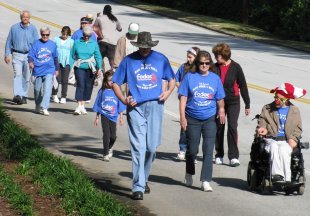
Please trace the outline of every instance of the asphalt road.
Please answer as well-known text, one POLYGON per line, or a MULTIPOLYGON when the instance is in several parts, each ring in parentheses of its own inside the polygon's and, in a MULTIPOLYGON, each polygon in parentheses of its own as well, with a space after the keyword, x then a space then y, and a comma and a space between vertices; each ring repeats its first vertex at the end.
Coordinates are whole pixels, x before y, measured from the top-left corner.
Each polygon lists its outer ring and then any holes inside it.
MULTIPOLYGON (((185 172, 185 163, 177 161, 175 157, 178 150, 179 127, 178 116, 178 102, 176 92, 172 94, 166 104, 164 120, 162 145, 158 148, 158 152, 150 178, 151 194, 145 196, 143 201, 135 202, 130 200, 131 188, 131 162, 126 124, 118 127, 118 136, 115 147, 114 156, 110 162, 103 162, 96 157, 102 152, 101 128, 92 127, 95 114, 91 112, 92 103, 87 106, 89 113, 85 116, 72 116, 76 103, 72 100, 74 96, 74 87, 70 86, 68 96, 68 103, 64 105, 51 103, 50 110, 50 117, 34 114, 33 88, 30 89, 30 99, 28 105, 18 106, 10 103, 13 96, 12 87, 12 66, 0 61, 0 95, 4 100, 4 105, 14 119, 23 125, 42 142, 47 149, 55 154, 68 157, 94 179, 102 189, 110 191, 126 202, 137 204, 141 207, 143 215, 243 215, 309 215, 310 210, 309 201, 310 196, 307 186, 304 196, 286 196, 280 193, 264 196, 247 191, 246 172, 250 149, 256 122, 250 120, 260 111, 262 106, 273 99, 273 95, 265 92, 266 88, 270 89, 287 80, 300 87, 309 88, 309 77, 310 69, 309 65, 310 55, 288 49, 235 38, 210 31, 199 27, 162 17, 143 11, 111 3, 115 15, 119 18, 124 30, 118 35, 125 34, 129 22, 138 22, 142 30, 151 32, 154 40, 160 40, 159 45, 154 49, 164 53, 170 60, 175 69, 185 61, 186 51, 190 46, 197 46, 209 51, 216 43, 225 41, 232 46, 232 58, 239 63, 243 68, 250 87, 251 107, 251 117, 245 117, 243 105, 239 120, 239 141, 241 166, 234 168, 229 167, 227 157, 223 160, 227 165, 215 166, 212 185, 214 192, 210 193, 205 193, 200 190, 199 173, 201 166, 200 159, 197 165, 197 174, 194 178, 193 187, 189 188, 182 185, 185 172)), ((31 11, 33 16, 31 22, 39 28, 47 24, 52 28, 51 38, 60 34, 59 26, 68 25, 75 29, 79 28, 79 18, 89 13, 95 14, 103 9, 104 5, 110 1, 70 0, 64 1, 54 0, 34 1, 4 0, 0 2, 1 25, 0 44, 3 48, 10 26, 20 20, 17 11, 27 9, 31 11)), ((306 95, 305 100, 296 103, 299 107, 303 116, 304 140, 310 141, 310 122, 309 95, 306 95)), ((304 151, 306 175, 309 179, 310 161, 309 151, 304 151)), ((0 49, 0 54, 4 57, 4 49, 0 49)), ((98 90, 94 89, 93 98, 98 90)))

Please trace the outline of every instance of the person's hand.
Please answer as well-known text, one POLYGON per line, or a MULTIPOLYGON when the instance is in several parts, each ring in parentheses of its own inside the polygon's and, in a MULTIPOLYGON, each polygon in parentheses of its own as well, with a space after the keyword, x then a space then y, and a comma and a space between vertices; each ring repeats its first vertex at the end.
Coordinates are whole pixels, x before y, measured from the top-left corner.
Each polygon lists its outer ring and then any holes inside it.
POLYGON ((29 64, 29 68, 32 69, 34 68, 34 66, 33 62, 30 62, 29 64))
POLYGON ((99 120, 99 116, 96 116, 96 118, 94 122, 94 126, 97 127, 98 125, 99 120))
POLYGON ((250 115, 250 109, 245 109, 245 114, 246 116, 250 115))
POLYGON ((166 101, 170 94, 168 91, 164 91, 159 97, 159 100, 164 102, 165 101, 166 101))
POLYGON ((218 117, 220 121, 220 124, 225 124, 226 119, 225 112, 224 108, 220 108, 218 112, 218 117))
POLYGON ((297 147, 297 142, 295 140, 291 139, 290 140, 289 138, 288 143, 293 150, 295 147, 297 147))
POLYGON ((8 64, 12 61, 11 60, 10 56, 5 56, 4 60, 6 64, 8 64))
POLYGON ((180 121, 181 128, 184 130, 182 131, 186 131, 187 127, 187 122, 186 118, 182 118, 180 121))
POLYGON ((261 127, 257 129, 257 131, 258 135, 263 136, 267 135, 267 131, 268 132, 266 128, 261 127))
POLYGON ((58 77, 59 75, 59 71, 55 71, 55 77, 58 77))
POLYGON ((129 106, 134 107, 137 103, 132 96, 127 96, 129 97, 126 97, 125 101, 126 101, 125 105, 129 106))
POLYGON ((101 70, 97 70, 96 74, 98 79, 99 78, 101 77, 101 70))
POLYGON ((119 120, 119 123, 122 127, 124 124, 124 119, 121 117, 119 120))

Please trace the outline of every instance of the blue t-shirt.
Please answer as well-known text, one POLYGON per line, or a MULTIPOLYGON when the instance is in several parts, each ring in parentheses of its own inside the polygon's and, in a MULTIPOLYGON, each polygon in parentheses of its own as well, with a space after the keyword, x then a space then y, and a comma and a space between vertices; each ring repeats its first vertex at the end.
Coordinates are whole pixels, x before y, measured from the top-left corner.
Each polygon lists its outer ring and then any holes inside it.
POLYGON ((170 80, 175 78, 174 73, 168 60, 164 55, 158 52, 151 50, 149 55, 146 57, 142 57, 138 51, 135 52, 125 57, 124 59, 120 64, 112 78, 113 82, 119 85, 126 83, 128 83, 129 89, 129 95, 131 95, 137 103, 141 103, 147 101, 158 100, 158 99, 162 92, 162 80, 170 80))
POLYGON ((28 57, 29 61, 33 61, 34 65, 33 74, 33 76, 44 76, 48 74, 54 74, 56 70, 58 70, 59 67, 58 62, 58 56, 57 47, 55 43, 51 40, 44 42, 40 39, 36 41, 35 42, 29 52, 28 57))
POLYGON ((179 68, 175 75, 176 82, 182 82, 182 81, 184 74, 184 70, 185 64, 182 64, 179 68))
POLYGON ((197 72, 193 73, 190 72, 185 75, 179 89, 178 93, 183 96, 187 97, 187 102, 185 111, 186 115, 199 120, 206 120, 211 117, 215 115, 217 110, 217 101, 223 99, 225 96, 224 88, 220 79, 219 76, 212 72, 210 72, 204 76, 197 72))
POLYGON ((277 136, 285 136, 285 126, 287 115, 289 110, 289 106, 285 107, 282 107, 277 110, 277 114, 279 118, 279 123, 280 123, 278 131, 277 136))
POLYGON ((112 89, 108 89, 102 90, 101 88, 98 92, 95 103, 94 102, 93 109, 94 111, 103 115, 110 120, 114 122, 117 122, 118 114, 122 112, 126 109, 126 107, 117 97, 112 89))

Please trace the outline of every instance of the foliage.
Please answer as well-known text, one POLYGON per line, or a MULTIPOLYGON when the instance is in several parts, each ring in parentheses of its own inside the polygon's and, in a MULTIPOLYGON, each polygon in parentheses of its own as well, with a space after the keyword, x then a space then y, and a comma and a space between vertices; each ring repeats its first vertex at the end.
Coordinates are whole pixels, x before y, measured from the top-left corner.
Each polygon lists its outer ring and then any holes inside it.
POLYGON ((234 21, 242 21, 243 3, 247 1, 248 9, 248 22, 250 24, 268 31, 271 33, 278 35, 284 38, 302 41, 310 41, 310 0, 234 0, 194 0, 190 1, 180 0, 172 0, 168 1, 164 0, 140 0, 143 2, 170 7, 194 13, 226 19, 234 21))

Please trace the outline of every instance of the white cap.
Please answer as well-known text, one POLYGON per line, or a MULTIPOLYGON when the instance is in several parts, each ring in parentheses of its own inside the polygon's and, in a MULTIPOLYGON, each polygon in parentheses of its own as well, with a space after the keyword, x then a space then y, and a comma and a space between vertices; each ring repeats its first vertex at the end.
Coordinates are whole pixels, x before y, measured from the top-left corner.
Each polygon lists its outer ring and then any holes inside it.
POLYGON ((85 16, 91 20, 93 20, 93 15, 92 14, 88 14, 85 16))
POLYGON ((137 35, 139 32, 139 24, 135 23, 130 23, 129 27, 128 28, 128 33, 130 34, 137 35))

